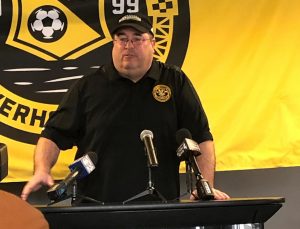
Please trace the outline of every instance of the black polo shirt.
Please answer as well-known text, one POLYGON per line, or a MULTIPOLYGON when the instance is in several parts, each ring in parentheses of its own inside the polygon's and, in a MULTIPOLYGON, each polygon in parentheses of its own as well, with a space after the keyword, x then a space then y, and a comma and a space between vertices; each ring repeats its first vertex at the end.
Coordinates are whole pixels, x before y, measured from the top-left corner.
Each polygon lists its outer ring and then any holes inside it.
POLYGON ((157 191, 169 200, 176 198, 179 194, 179 161, 176 155, 176 150, 178 146, 176 142, 176 131, 182 128, 187 128, 192 134, 194 141, 201 142, 212 139, 207 119, 199 99, 191 83, 187 77, 179 68, 154 61, 150 69, 142 79, 135 83, 128 79, 120 76, 112 65, 101 66, 98 71, 77 81, 70 89, 57 109, 49 119, 41 136, 52 139, 62 151, 74 146, 78 146, 77 158, 90 151, 98 153, 98 162, 94 171, 89 175, 79 181, 79 188, 84 195, 105 202, 122 202, 146 189, 148 185, 148 174, 147 159, 144 149, 144 145, 140 138, 140 133, 145 129, 151 130, 154 136, 153 141, 156 149, 159 167, 152 169, 152 180, 157 191))

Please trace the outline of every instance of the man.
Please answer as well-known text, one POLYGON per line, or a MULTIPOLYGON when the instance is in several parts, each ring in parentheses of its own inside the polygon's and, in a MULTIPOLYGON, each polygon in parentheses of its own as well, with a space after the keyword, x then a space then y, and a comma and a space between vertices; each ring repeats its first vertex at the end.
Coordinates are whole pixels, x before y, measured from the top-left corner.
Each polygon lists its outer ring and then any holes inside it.
MULTIPOLYGON (((176 131, 182 128, 187 128, 192 133, 194 141, 198 141, 202 154, 197 159, 203 174, 213 188, 215 163, 214 146, 207 119, 198 97, 191 83, 187 77, 178 67, 166 65, 153 60, 155 41, 150 20, 139 14, 121 16, 112 33, 113 40, 112 59, 112 64, 101 66, 97 72, 79 80, 72 86, 55 113, 51 116, 44 129, 38 142, 35 152, 35 162, 34 175, 24 188, 21 197, 25 200, 32 191, 36 191, 43 185, 53 186, 53 180, 50 173, 52 166, 56 163, 60 150, 68 149, 76 145, 78 149, 76 159, 90 151, 98 153, 98 162, 94 171, 88 176, 79 181, 78 186, 81 194, 105 202, 122 202, 136 195, 147 187, 148 177, 147 159, 145 155, 143 143, 140 139, 140 133, 145 129, 151 130, 154 135, 154 144, 157 150, 158 167, 153 169, 152 178, 156 188, 168 201, 179 197, 179 160, 176 154, 177 143, 175 139, 176 131)), ((228 195, 214 188, 215 199, 227 199, 228 195)))

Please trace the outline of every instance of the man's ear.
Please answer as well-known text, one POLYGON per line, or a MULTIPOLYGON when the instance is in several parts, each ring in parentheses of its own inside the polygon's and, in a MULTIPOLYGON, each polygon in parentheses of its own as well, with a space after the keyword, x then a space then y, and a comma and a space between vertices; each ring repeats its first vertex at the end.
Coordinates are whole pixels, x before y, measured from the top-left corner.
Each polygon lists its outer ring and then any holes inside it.
POLYGON ((154 49, 156 42, 154 37, 151 41, 151 44, 153 48, 153 53, 155 53, 155 50, 154 49))

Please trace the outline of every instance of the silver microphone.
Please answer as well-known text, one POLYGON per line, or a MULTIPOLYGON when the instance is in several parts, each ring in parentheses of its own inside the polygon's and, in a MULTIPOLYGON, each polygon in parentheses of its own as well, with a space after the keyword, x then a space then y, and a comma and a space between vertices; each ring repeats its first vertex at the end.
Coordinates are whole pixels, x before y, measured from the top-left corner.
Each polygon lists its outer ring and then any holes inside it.
POLYGON ((158 161, 156 155, 155 149, 153 143, 153 135, 152 131, 148 130, 143 130, 140 135, 140 139, 144 142, 146 154, 147 154, 149 166, 152 167, 157 167, 158 165, 158 161))

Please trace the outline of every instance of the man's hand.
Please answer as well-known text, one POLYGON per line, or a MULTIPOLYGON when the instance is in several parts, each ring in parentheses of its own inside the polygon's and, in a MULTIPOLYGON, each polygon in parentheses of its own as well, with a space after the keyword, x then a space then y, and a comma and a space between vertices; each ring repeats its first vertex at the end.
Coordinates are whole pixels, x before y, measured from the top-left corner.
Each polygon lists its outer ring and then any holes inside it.
POLYGON ((51 187, 54 183, 53 179, 49 173, 44 172, 42 173, 36 173, 31 179, 24 187, 22 191, 21 198, 21 199, 26 200, 27 200, 30 193, 36 191, 42 187, 43 185, 51 187))
MULTIPOLYGON (((214 199, 217 200, 223 200, 230 199, 230 196, 223 192, 217 189, 212 188, 212 190, 214 195, 214 199)), ((199 199, 198 197, 197 190, 194 190, 191 195, 190 198, 190 200, 195 200, 199 199)))
POLYGON ((216 200, 223 200, 230 199, 230 196, 227 194, 217 189, 212 188, 212 190, 214 194, 216 200))

